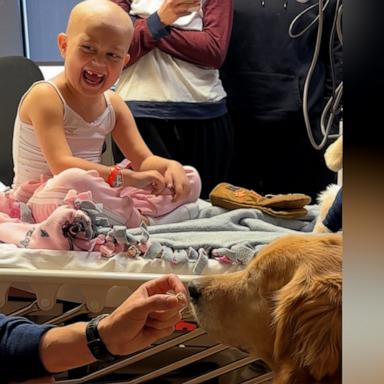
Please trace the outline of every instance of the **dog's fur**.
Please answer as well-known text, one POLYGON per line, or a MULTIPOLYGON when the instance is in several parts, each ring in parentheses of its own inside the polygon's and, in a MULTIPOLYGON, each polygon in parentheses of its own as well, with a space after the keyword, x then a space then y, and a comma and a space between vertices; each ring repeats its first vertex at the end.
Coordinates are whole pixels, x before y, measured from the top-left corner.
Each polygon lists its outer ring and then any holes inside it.
POLYGON ((343 137, 341 134, 327 149, 324 154, 325 163, 329 169, 335 172, 337 172, 341 170, 343 165, 343 137))
MULTIPOLYGON (((326 216, 335 199, 337 193, 341 187, 340 185, 330 184, 327 188, 318 195, 317 200, 319 207, 319 214, 314 227, 313 232, 320 233, 326 233, 331 231, 323 224, 323 222, 326 216)), ((325 163, 329 169, 335 172, 342 170, 343 164, 343 137, 342 135, 328 147, 324 154, 325 163)))
POLYGON ((312 383, 341 383, 341 333, 342 265, 342 234, 308 234, 306 235, 287 235, 266 245, 245 270, 229 274, 206 276, 192 281, 189 286, 194 315, 202 328, 222 343, 238 347, 265 361, 273 371, 275 384, 312 383))

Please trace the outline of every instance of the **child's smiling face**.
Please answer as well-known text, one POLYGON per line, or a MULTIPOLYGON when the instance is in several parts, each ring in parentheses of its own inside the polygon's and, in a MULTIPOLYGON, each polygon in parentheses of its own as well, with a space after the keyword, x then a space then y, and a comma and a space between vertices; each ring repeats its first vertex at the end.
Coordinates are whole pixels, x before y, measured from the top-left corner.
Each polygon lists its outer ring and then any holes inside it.
POLYGON ((58 35, 58 44, 64 60, 66 81, 70 87, 84 95, 95 95, 100 94, 109 89, 118 79, 124 66, 129 60, 128 51, 132 36, 132 25, 127 14, 120 15, 123 11, 112 8, 113 12, 105 13, 95 12, 91 10, 80 8, 80 12, 75 12, 71 15, 66 34, 62 33, 58 35))

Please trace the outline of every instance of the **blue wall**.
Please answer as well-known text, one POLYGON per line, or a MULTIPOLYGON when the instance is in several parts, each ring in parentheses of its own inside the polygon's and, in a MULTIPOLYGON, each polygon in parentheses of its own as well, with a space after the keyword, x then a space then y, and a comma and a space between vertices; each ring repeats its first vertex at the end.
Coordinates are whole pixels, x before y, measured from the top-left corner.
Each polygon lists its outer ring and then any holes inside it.
POLYGON ((35 61, 40 62, 63 62, 58 50, 56 40, 58 32, 64 32, 70 11, 81 0, 23 0, 22 2, 26 12, 27 20, 27 32, 29 44, 29 57, 35 61))

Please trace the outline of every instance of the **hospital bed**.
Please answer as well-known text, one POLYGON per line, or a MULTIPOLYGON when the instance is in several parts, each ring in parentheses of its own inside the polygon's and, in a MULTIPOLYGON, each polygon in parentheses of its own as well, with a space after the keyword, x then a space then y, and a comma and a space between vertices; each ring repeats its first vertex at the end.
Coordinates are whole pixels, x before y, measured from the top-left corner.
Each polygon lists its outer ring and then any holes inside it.
MULTIPOLYGON (((224 273, 240 270, 246 265, 240 258, 232 263, 224 263, 214 256, 217 250, 226 251, 228 255, 236 258, 237 252, 244 254, 245 250, 255 255, 266 244, 278 237, 292 232, 308 232, 316 215, 316 206, 308 206, 308 216, 299 220, 289 220, 272 217, 254 209, 243 209, 228 211, 205 202, 201 205, 198 217, 188 222, 148 227, 150 239, 173 249, 206 249, 211 256, 206 266, 196 273, 193 259, 178 265, 160 258, 148 259, 143 257, 129 258, 123 253, 105 259, 97 252, 40 250, 19 248, 12 244, 0 244, 0 311, 10 314, 27 316, 40 323, 64 324, 113 310, 142 283, 166 273, 177 273, 185 284, 201 275, 224 273), (33 294, 28 298, 14 294, 21 291, 33 294)), ((71 373, 57 378, 57 382, 70 383, 103 382, 138 383, 151 382, 161 383, 160 378, 178 372, 184 379, 172 378, 171 383, 202 383, 218 376, 217 383, 264 383, 271 379, 270 373, 260 376, 252 370, 252 365, 257 359, 233 348, 219 344, 205 335, 204 331, 196 325, 190 313, 186 310, 179 328, 172 336, 144 350, 108 365, 92 366, 82 372, 81 377, 71 378, 71 373), (209 371, 185 379, 186 371, 196 373, 195 364, 211 363, 209 371)), ((132 236, 140 236, 140 228, 128 230, 132 236)))
MULTIPOLYGON (((261 247, 278 237, 291 232, 310 232, 317 213, 317 206, 309 206, 307 216, 299 220, 288 220, 271 217, 257 210, 245 209, 229 211, 200 202, 198 216, 189 222, 149 227, 150 238, 173 250, 204 249, 209 259, 204 267, 197 270, 194 260, 176 264, 160 258, 148 259, 141 257, 129 258, 123 253, 105 259, 97 252, 75 251, 60 251, 19 248, 12 244, 0 244, 0 309, 3 313, 29 317, 38 323, 66 324, 79 319, 87 319, 100 313, 112 311, 142 283, 166 273, 177 273, 185 284, 201 275, 232 272, 242 269, 250 259, 243 256, 256 255, 261 247), (221 252, 226 253, 226 263, 217 256, 221 252)), ((210 338, 198 327, 187 309, 183 314, 184 321, 172 336, 162 340, 144 350, 120 359, 108 365, 94 364, 84 369, 57 375, 56 381, 62 383, 110 382, 123 383, 175 383, 194 384, 208 382, 227 383, 265 383, 271 380, 271 373, 261 375, 249 368, 257 359, 233 348, 219 344, 210 338), (203 362, 210 363, 208 372, 196 368, 203 362), (180 372, 179 376, 170 376, 173 372, 180 372)), ((15 58, 7 61, 1 72, 3 77, 11 65, 20 80, 20 74, 31 74, 23 84, 11 85, 16 93, 13 103, 28 87, 31 82, 41 79, 41 74, 32 67, 36 65, 27 59, 15 58)), ((9 185, 12 166, 9 152, 4 159, 0 157, 0 163, 5 164, 5 171, 1 170, 0 179, 9 185)), ((5 126, 14 120, 15 109, 8 106, 7 110, 8 116, 1 116, 3 138, 5 126)), ((132 236, 140 236, 140 229, 128 230, 132 236)), ((12 137, 8 127, 7 138, 12 137)), ((5 96, 0 95, 2 104, 5 96)), ((5 63, 0 59, 0 67, 5 63)))
MULTIPOLYGON (((109 312, 133 290, 145 281, 155 278, 158 274, 118 273, 48 270, 31 271, 14 268, 0 270, 0 304, 2 312, 18 315, 28 316, 35 315, 34 320, 42 323, 63 324, 86 314, 94 315, 101 312, 109 312), (36 297, 20 302, 20 307, 11 306, 12 294, 8 295, 13 286, 34 293, 36 297), (62 297, 74 303, 73 307, 64 312, 62 307, 57 308, 58 303, 63 303, 62 297)), ((107 366, 103 365, 84 371, 81 377, 72 378, 68 375, 63 378, 58 377, 56 382, 69 383, 102 382, 93 380, 107 378, 109 382, 113 382, 108 376, 113 372, 126 369, 125 379, 116 382, 133 383, 144 383, 220 353, 227 352, 216 358, 219 363, 224 361, 226 365, 217 368, 198 377, 192 377, 187 383, 200 383, 247 365, 257 359, 251 357, 203 337, 206 333, 189 322, 190 328, 185 330, 181 329, 175 332, 173 336, 159 342, 144 350, 121 359, 107 366), (165 365, 160 367, 153 363, 153 356, 165 365), (144 361, 145 369, 136 366, 144 361), (132 365, 136 365, 130 372, 127 368, 132 365), (132 378, 126 379, 128 373, 132 378)), ((270 375, 265 376, 251 382, 258 383, 266 382, 270 375)), ((186 283, 193 277, 188 275, 180 275, 181 279, 186 283)), ((190 321, 190 314, 185 314, 185 321, 190 321)))

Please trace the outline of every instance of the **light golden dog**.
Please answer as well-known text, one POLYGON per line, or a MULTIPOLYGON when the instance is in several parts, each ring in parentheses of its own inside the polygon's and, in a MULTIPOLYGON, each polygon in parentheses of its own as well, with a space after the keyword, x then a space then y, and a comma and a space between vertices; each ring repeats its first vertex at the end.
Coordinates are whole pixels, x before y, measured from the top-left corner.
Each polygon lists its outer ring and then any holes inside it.
POLYGON ((208 276, 193 280, 189 285, 192 307, 195 316, 200 325, 212 336, 224 344, 236 346, 265 361, 273 371, 275 384, 330 383, 341 383, 341 311, 342 289, 342 234, 307 234, 305 235, 288 235, 274 241, 264 247, 245 270, 228 274, 208 276))

